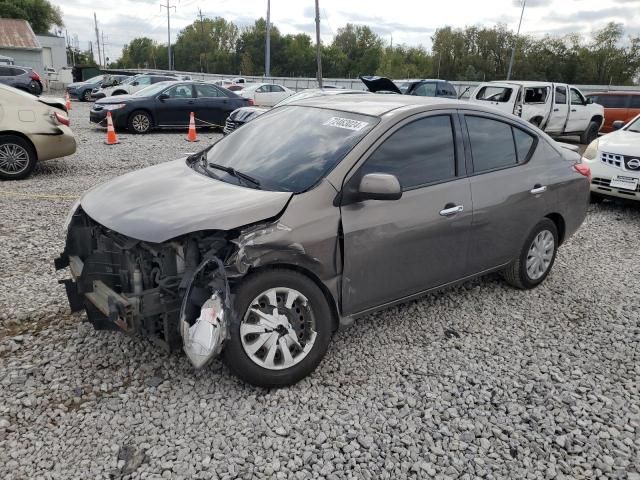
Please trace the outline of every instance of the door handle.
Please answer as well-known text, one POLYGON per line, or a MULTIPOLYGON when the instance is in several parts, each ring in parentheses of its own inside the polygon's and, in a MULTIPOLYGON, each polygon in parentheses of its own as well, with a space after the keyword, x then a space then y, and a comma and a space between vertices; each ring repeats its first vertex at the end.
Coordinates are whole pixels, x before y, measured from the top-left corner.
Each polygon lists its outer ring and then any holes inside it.
POLYGON ((444 209, 438 213, 442 216, 451 216, 461 212, 463 212, 464 208, 463 205, 459 205, 447 204, 444 209))
POLYGON ((536 194, 540 194, 546 192, 547 188, 546 186, 543 186, 539 184, 536 184, 532 190, 530 190, 530 193, 536 195, 536 194))
POLYGON ((559 111, 559 108, 556 108, 552 111, 557 112, 559 111))
POLYGON ((577 110, 576 109, 572 109, 571 112, 576 112, 577 110))

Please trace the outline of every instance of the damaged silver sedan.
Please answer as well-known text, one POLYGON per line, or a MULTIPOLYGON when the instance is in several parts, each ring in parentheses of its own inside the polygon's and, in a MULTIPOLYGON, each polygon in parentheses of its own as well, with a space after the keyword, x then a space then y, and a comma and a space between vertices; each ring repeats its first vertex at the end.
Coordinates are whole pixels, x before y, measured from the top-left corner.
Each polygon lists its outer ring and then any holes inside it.
POLYGON ((68 215, 66 249, 56 261, 56 269, 70 268, 71 278, 63 280, 73 312, 83 310, 96 329, 116 329, 143 334, 170 351, 182 347, 198 369, 219 353, 235 374, 257 386, 286 386, 301 380, 316 368, 327 351, 332 334, 358 316, 491 271, 503 271, 508 282, 522 289, 537 287, 550 273, 558 247, 583 223, 589 192, 588 171, 574 152, 564 150, 542 132, 520 120, 480 106, 440 99, 348 95, 302 100, 271 111, 213 145, 189 157, 127 174, 88 191, 68 215))

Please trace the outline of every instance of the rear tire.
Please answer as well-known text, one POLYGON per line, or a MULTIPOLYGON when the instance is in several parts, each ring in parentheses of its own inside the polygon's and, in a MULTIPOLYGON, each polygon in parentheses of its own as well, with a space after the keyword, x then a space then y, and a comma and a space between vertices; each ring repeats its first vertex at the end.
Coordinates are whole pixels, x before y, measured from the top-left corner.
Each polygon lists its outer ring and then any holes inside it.
POLYGON ((599 130, 599 126, 597 122, 592 121, 587 128, 582 134, 580 138, 581 143, 587 145, 589 144, 597 138, 599 130))
POLYGON ((555 261, 558 245, 558 232, 555 223, 548 218, 544 218, 536 225, 528 236, 520 252, 518 259, 511 263, 503 272, 503 276, 510 285, 520 289, 533 289, 543 282, 550 272, 555 261))
POLYGON ((256 273, 245 278, 235 292, 234 307, 237 316, 230 320, 230 337, 224 349, 224 361, 233 372, 244 381, 259 387, 280 387, 292 385, 309 375, 319 365, 327 350, 333 331, 332 313, 324 294, 314 282, 301 273, 284 269, 274 269, 256 273), (257 309, 267 312, 274 311, 273 300, 268 299, 267 292, 272 292, 278 314, 285 318, 289 328, 281 326, 276 329, 264 327, 259 317, 254 313, 257 309), (287 332, 292 332, 298 342, 298 346, 291 343, 287 332), (270 345, 274 345, 273 354, 269 362, 270 345), (252 334, 251 327, 255 333, 257 327, 262 327, 262 332, 252 334), (284 354, 283 345, 287 345, 288 355, 284 354), (293 299, 288 307, 290 292, 293 299), (256 349, 257 344, 263 346, 256 349))
POLYGON ((21 137, 14 135, 0 135, 0 179, 5 180, 16 180, 23 179, 30 175, 37 161, 37 155, 35 149, 31 143, 21 137))
POLYGON ((139 110, 133 112, 129 117, 127 124, 127 129, 132 132, 136 134, 144 134, 149 132, 153 126, 153 122, 150 114, 144 111, 139 110))

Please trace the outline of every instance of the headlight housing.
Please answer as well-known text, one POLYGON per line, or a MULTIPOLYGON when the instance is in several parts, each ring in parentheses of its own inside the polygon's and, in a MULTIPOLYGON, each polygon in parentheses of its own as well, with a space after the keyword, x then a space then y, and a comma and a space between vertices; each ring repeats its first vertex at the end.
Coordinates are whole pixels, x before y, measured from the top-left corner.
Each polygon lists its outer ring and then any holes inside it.
POLYGON ((597 140, 592 141, 587 147, 583 155, 584 158, 588 160, 593 160, 597 158, 599 146, 599 139, 595 139, 597 140))
POLYGON ((126 106, 126 104, 105 104, 104 106, 103 104, 103 109, 109 111, 116 110, 122 108, 126 106))
POLYGON ((78 209, 81 203, 81 199, 77 199, 72 206, 69 211, 66 217, 64 224, 64 232, 66 233, 68 230, 73 217, 78 209))

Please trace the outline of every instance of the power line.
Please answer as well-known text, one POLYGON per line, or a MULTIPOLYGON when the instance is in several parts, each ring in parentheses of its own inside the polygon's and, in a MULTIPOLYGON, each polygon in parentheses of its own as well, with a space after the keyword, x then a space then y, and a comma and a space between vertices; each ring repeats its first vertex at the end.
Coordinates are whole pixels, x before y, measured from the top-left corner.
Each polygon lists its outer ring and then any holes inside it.
POLYGON ((172 70, 171 44, 170 23, 170 11, 172 7, 176 12, 176 7, 170 5, 170 0, 166 0, 166 5, 160 4, 160 11, 163 7, 167 9, 167 22, 168 44, 168 70, 172 70))

